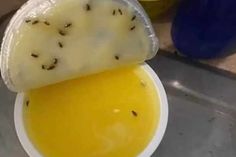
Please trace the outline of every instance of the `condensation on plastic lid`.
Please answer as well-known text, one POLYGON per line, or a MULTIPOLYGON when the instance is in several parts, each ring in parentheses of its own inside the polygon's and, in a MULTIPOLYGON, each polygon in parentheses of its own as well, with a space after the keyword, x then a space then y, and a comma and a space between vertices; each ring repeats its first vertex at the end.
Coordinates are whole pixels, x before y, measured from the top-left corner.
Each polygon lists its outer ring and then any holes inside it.
MULTIPOLYGON (((45 13, 46 12, 58 2, 63 0, 30 0, 24 4, 17 12, 13 17, 10 22, 5 32, 1 48, 0 57, 0 68, 2 75, 4 81, 8 87, 10 89, 14 91, 14 86, 13 82, 9 76, 9 70, 8 63, 9 55, 11 48, 12 40, 14 32, 17 32, 22 23, 22 18, 29 17, 35 17, 39 14, 45 13)), ((146 58, 147 60, 150 59, 155 56, 159 48, 159 43, 158 39, 155 34, 155 32, 152 26, 151 22, 146 13, 140 4, 137 0, 112 0, 123 4, 129 6, 133 7, 137 15, 143 23, 144 24, 150 40, 151 42, 150 47, 152 51, 150 52, 146 58)))

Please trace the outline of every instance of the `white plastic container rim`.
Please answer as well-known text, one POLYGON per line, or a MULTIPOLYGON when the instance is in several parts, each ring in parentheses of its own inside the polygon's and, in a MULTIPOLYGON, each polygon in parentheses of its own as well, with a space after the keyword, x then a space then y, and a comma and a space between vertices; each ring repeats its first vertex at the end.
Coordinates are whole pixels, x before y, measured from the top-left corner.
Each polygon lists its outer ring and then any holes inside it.
MULTIPOLYGON (((154 84, 160 100, 160 119, 154 135, 152 139, 145 149, 137 156, 140 157, 150 157, 154 152, 157 148, 161 142, 165 133, 168 121, 168 105, 166 93, 162 84, 158 76, 157 75, 148 64, 145 64, 141 67, 145 70, 152 80, 154 84)), ((29 138, 26 131, 23 118, 23 113, 24 97, 24 93, 19 93, 17 96, 15 104, 14 115, 14 119, 15 127, 17 134, 18 137, 24 149, 30 157, 43 157, 38 150, 34 147, 29 138)))

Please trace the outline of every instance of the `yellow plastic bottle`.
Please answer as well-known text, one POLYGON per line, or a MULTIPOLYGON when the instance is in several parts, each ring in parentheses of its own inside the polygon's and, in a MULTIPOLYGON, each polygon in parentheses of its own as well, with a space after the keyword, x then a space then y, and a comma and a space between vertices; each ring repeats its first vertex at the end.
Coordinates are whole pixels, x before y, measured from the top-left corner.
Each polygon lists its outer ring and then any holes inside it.
POLYGON ((152 19, 159 16, 160 15, 164 14, 167 11, 176 4, 177 0, 139 0, 141 4, 142 4, 144 8, 147 12, 151 19, 152 19))

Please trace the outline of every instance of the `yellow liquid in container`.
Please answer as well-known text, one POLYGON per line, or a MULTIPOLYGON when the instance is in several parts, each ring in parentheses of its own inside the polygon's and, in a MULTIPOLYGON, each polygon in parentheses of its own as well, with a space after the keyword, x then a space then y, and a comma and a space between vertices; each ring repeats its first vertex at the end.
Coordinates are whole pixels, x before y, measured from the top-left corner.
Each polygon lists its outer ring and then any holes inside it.
POLYGON ((136 66, 134 67, 122 68, 65 82, 30 91, 28 94, 26 103, 24 107, 24 117, 26 129, 29 137, 35 146, 44 157, 135 157, 144 150, 152 138, 158 126, 160 113, 158 95, 152 81, 146 72, 140 67, 136 66))

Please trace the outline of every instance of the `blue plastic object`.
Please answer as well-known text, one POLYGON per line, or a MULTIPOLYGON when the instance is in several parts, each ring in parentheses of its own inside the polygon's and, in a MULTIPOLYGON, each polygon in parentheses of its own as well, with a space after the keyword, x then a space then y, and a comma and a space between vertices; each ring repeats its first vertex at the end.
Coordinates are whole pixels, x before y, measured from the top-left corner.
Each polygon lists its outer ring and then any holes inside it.
POLYGON ((174 20, 172 28, 172 38, 177 49, 182 53, 187 56, 191 58, 211 58, 227 54, 235 50, 236 46, 236 0, 186 0, 181 2, 174 20))

